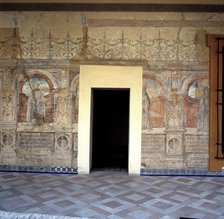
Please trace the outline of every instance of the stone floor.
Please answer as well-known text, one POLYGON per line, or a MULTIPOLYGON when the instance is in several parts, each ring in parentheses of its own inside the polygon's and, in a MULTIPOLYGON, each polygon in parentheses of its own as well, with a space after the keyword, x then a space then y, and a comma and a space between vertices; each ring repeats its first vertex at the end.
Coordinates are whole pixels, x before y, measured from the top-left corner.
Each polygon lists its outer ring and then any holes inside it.
POLYGON ((75 217, 61 216, 49 215, 45 214, 29 213, 20 213, 4 211, 0 211, 0 219, 80 219, 80 217, 75 217))
POLYGON ((224 177, 176 177, 130 176, 125 172, 119 171, 97 171, 87 175, 66 175, 42 174, 20 173, 0 173, 0 210, 21 213, 32 213, 75 217, 98 218, 137 218, 141 219, 148 218, 152 219, 157 218, 169 219, 185 217, 186 218, 206 218, 211 219, 215 218, 224 219, 224 177))

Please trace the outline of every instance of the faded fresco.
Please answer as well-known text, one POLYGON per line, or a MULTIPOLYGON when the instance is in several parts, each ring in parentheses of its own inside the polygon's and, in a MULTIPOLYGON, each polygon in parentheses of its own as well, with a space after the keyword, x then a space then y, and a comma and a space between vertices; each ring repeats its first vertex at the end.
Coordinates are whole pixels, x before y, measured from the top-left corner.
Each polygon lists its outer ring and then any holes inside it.
POLYGON ((161 85, 156 81, 151 79, 148 79, 145 83, 144 87, 143 96, 143 130, 145 130, 157 127, 164 127, 165 123, 165 101, 163 97, 163 93, 161 85))
POLYGON ((145 76, 143 88, 143 116, 142 153, 142 168, 149 168, 204 168, 208 167, 208 142, 209 120, 209 83, 208 76, 204 75, 202 76, 192 74, 188 76, 184 71, 166 71, 166 74, 162 71, 158 74, 152 80, 152 76, 145 76), (205 159, 202 159, 203 155, 205 159))
POLYGON ((185 100, 185 106, 186 110, 185 119, 185 126, 191 128, 197 128, 197 131, 206 132, 208 132, 209 128, 209 87, 208 83, 209 83, 208 79, 205 79, 201 80, 193 81, 190 85, 188 90, 188 94, 185 100))
POLYGON ((46 97, 49 93, 49 86, 44 78, 38 77, 34 77, 32 78, 27 80, 23 86, 22 90, 22 94, 26 95, 27 99, 28 99, 26 105, 27 103, 26 117, 26 121, 34 123, 38 121, 35 120, 41 120, 39 121, 43 123, 46 116, 46 108, 45 104, 46 100, 45 99, 46 97))
POLYGON ((54 166, 77 167, 78 143, 79 83, 80 64, 136 66, 142 66, 143 70, 142 103, 142 168, 183 169, 208 169, 209 94, 209 49, 206 44, 206 34, 224 34, 223 24, 224 20, 224 13, 168 13, 164 12, 154 13, 84 12, 22 12, 0 12, 0 157, 0 164, 54 166))
POLYGON ((21 122, 25 122, 33 124, 33 125, 46 123, 53 122, 54 111, 53 108, 53 99, 52 101, 53 96, 51 93, 49 85, 45 78, 44 78, 40 76, 33 76, 35 77, 28 78, 22 86, 20 96, 20 102, 19 107, 20 105, 19 114, 19 121, 21 122))

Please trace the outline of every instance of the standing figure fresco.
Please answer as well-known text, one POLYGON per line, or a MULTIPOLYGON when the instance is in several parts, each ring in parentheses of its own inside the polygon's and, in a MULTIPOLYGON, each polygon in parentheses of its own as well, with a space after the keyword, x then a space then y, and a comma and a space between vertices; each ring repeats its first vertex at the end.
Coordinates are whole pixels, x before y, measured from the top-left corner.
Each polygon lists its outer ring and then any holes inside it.
POLYGON ((30 122, 35 118, 43 119, 44 121, 45 115, 45 103, 44 92, 40 89, 40 85, 39 81, 35 81, 34 85, 29 96, 28 102, 27 115, 27 121, 30 122))
POLYGON ((204 87, 203 90, 203 94, 200 98, 199 103, 199 109, 198 116, 197 127, 198 131, 207 132, 209 131, 209 89, 208 87, 204 87))
POLYGON ((44 78, 40 77, 34 77, 29 79, 24 83, 24 84, 22 88, 22 92, 26 97, 27 101, 26 110, 26 122, 40 125, 44 123, 46 116, 46 101, 50 91, 49 90, 49 86, 47 82, 44 78))
POLYGON ((150 100, 146 92, 143 92, 142 109, 143 107, 142 112, 143 110, 142 123, 142 128, 143 130, 147 130, 150 129, 149 119, 150 119, 149 113, 150 105, 150 100))

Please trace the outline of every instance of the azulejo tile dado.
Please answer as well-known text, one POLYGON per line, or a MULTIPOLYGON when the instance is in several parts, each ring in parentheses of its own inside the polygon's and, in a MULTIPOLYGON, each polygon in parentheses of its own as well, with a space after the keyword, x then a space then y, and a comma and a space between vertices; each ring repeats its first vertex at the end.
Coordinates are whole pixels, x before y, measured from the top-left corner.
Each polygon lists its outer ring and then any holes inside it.
POLYGON ((142 176, 221 176, 219 177, 223 176, 224 178, 224 173, 223 169, 222 172, 211 172, 205 169, 156 169, 142 168, 140 174, 142 176))
POLYGON ((42 166, 24 165, 0 165, 0 172, 22 172, 39 173, 52 173, 69 174, 77 174, 77 167, 66 167, 48 166, 42 166))
MULTIPOLYGON (((224 169, 223 167, 221 172, 211 172, 205 169, 159 169, 141 168, 140 175, 143 176, 213 176, 224 177, 224 169)), ((78 174, 78 169, 77 167, 73 167, 43 166, 23 165, 0 165, 0 172, 25 172, 36 173, 40 173, 69 174, 78 174)))

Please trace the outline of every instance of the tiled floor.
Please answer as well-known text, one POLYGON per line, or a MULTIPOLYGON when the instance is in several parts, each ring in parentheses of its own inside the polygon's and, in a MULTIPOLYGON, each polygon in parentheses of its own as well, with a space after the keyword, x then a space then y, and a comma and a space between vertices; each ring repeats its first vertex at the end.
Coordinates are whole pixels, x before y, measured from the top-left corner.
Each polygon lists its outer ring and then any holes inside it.
POLYGON ((215 218, 224 219, 224 177, 175 177, 129 176, 126 172, 108 171, 98 171, 87 175, 66 175, 11 173, 0 173, 0 210, 7 211, 71 216, 76 217, 99 218, 137 218, 141 219, 148 218, 160 218, 167 219, 183 217, 194 218, 206 218, 211 219, 215 218))

